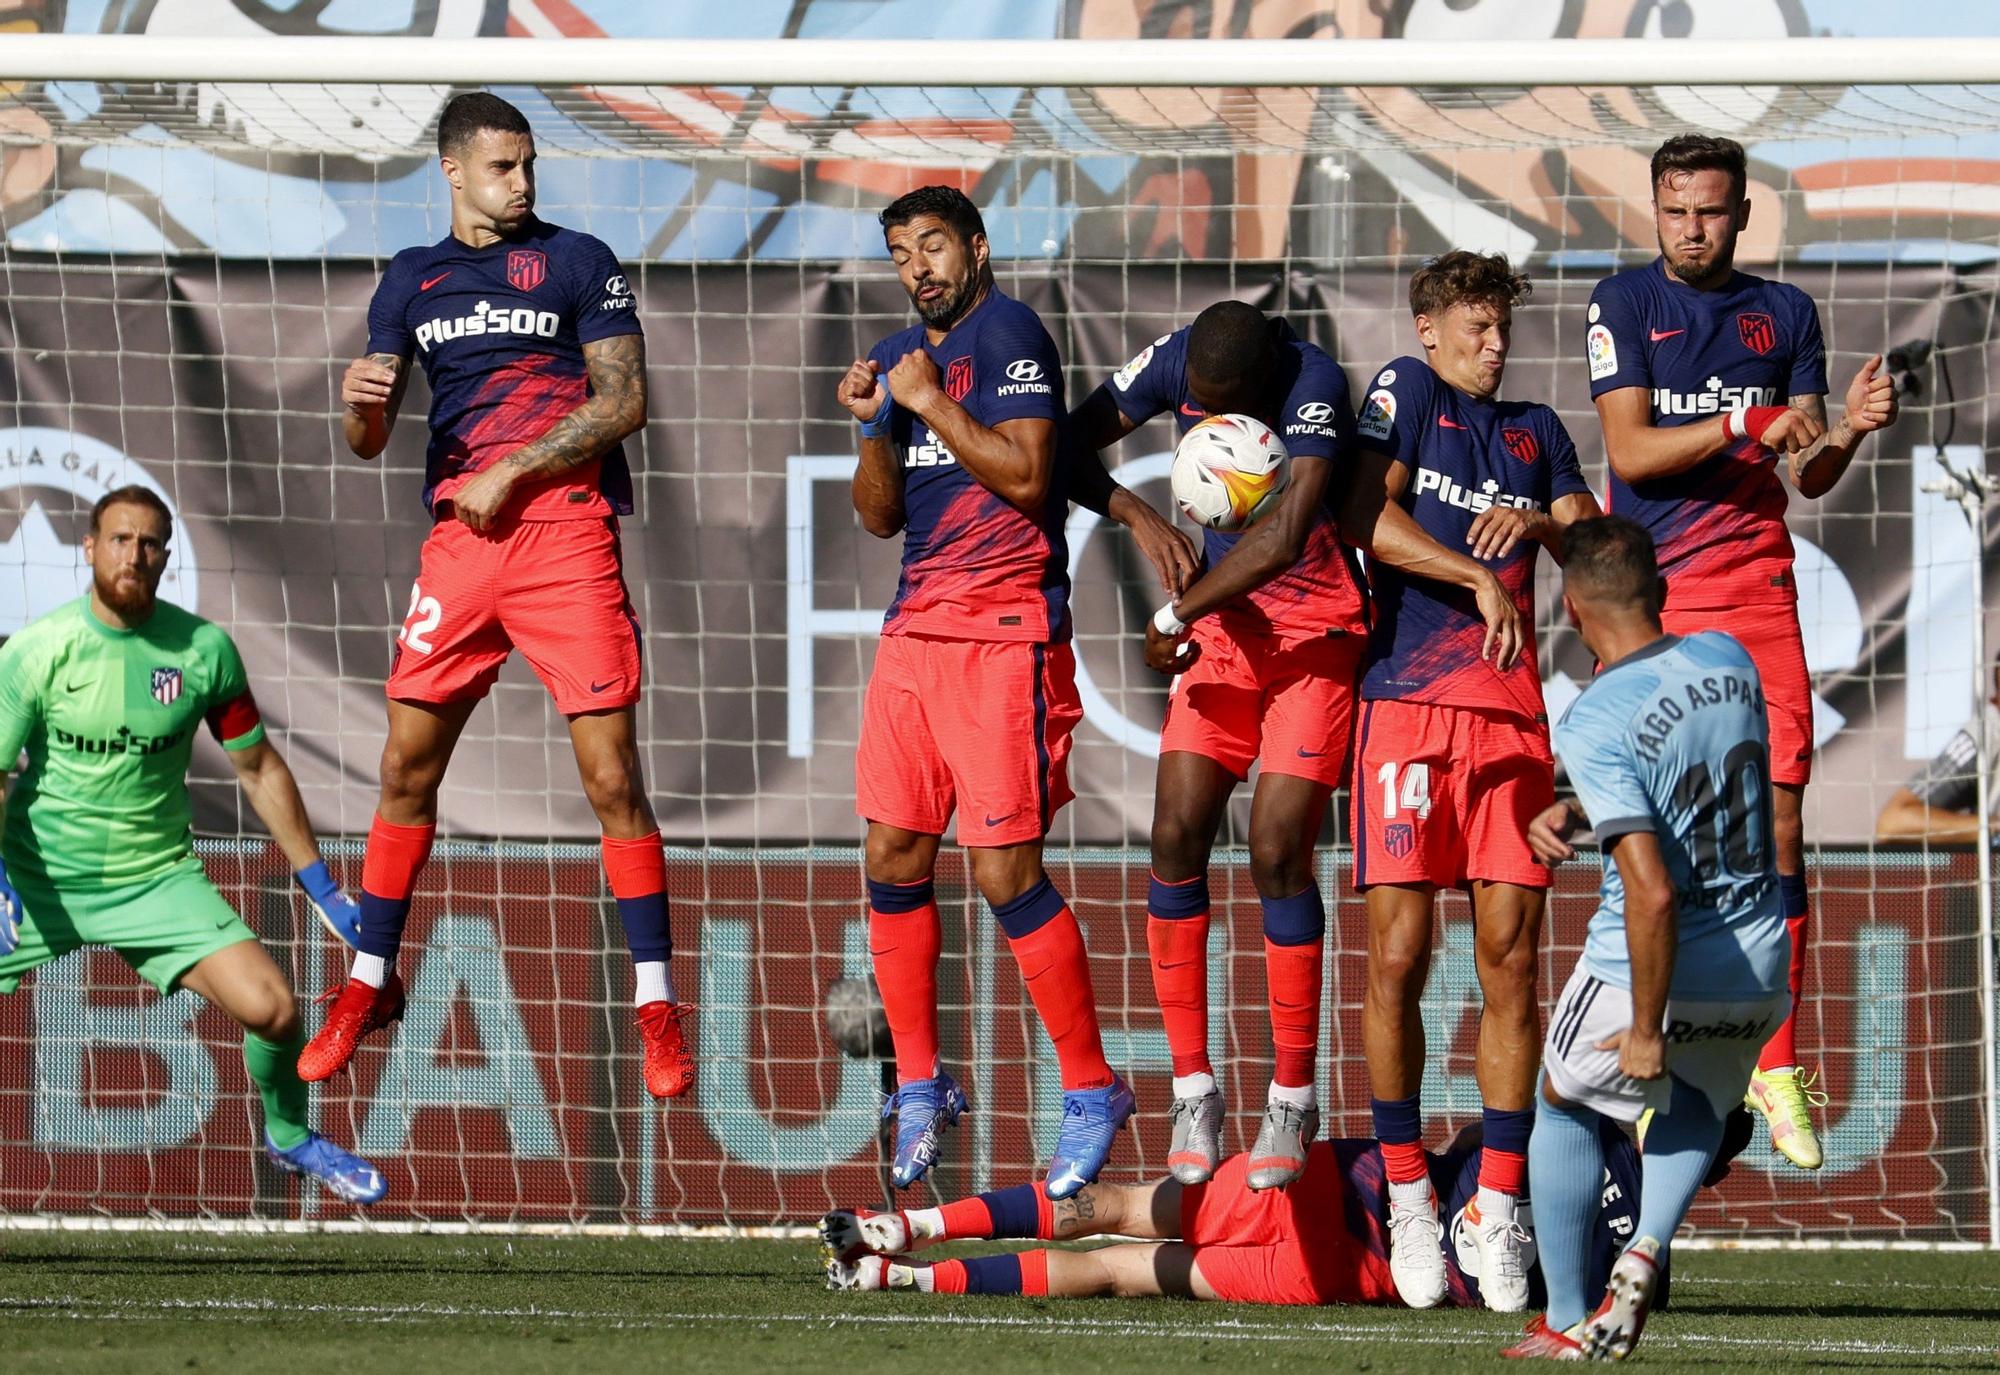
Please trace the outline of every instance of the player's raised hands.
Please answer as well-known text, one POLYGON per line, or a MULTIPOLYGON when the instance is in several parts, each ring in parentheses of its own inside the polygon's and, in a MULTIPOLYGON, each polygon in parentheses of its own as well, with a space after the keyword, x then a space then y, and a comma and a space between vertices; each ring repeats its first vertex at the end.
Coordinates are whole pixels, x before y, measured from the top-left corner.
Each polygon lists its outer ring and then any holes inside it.
POLYGON ((1473 557, 1485 561, 1501 559, 1510 554, 1523 539, 1536 540, 1543 538, 1550 520, 1541 512, 1519 507, 1495 506, 1477 514, 1465 537, 1473 557))
POLYGON ((1897 390, 1893 378, 1882 368, 1883 358, 1877 355, 1869 358, 1854 377, 1846 393, 1844 421, 1854 435, 1864 435, 1886 427, 1894 421, 1898 413, 1897 390))
POLYGON ((1784 407, 1781 414, 1768 425, 1757 438, 1764 447, 1774 452, 1788 455, 1803 452, 1819 440, 1824 432, 1824 426, 1818 419, 1806 411, 1796 407, 1784 407))
POLYGON ((841 379, 836 394, 838 402, 864 424, 873 422, 889 399, 888 389, 878 380, 880 364, 870 359, 856 359, 841 379))
POLYGON ((1476 610, 1487 627, 1480 657, 1499 671, 1508 671, 1519 660, 1525 640, 1520 613, 1512 597, 1496 578, 1487 573, 1475 591, 1476 610))
POLYGON ((1572 801, 1558 801, 1537 815, 1529 824, 1526 837, 1531 850, 1541 863, 1552 868, 1573 857, 1576 853, 1569 841, 1583 819, 1572 801))
POLYGON ((341 398, 344 406, 360 414, 379 413, 388 403, 395 389, 398 375, 396 368, 371 356, 354 359, 348 366, 343 376, 341 398))
POLYGON ((925 413, 941 393, 939 372, 936 364, 927 351, 920 348, 910 351, 894 364, 889 374, 889 386, 901 404, 920 415, 925 413))

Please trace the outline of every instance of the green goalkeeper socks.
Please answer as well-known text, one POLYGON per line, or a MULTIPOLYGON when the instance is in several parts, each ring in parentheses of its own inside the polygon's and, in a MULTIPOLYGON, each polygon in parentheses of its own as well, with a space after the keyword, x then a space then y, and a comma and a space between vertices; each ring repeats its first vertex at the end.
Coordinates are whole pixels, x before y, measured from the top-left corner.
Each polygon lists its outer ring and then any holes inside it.
POLYGON ((285 1045, 246 1032, 243 1045, 244 1060, 250 1079, 257 1085, 265 1107, 265 1130, 271 1142, 281 1150, 289 1150, 303 1143, 311 1133, 308 1125, 309 1089, 297 1072, 297 1059, 305 1039, 303 1029, 285 1045))

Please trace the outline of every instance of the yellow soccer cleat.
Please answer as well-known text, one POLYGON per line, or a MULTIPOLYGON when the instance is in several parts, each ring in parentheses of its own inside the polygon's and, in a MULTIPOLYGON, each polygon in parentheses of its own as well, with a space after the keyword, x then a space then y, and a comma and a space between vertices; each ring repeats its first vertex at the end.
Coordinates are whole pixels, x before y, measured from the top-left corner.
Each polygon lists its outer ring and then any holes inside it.
POLYGON ((1772 1071, 1757 1070, 1752 1077, 1745 1100, 1746 1106, 1762 1112, 1769 1126, 1773 1148, 1802 1170, 1818 1170, 1824 1160, 1811 1117, 1811 1109, 1826 1107, 1829 1097, 1814 1087, 1818 1075, 1803 1076, 1795 1067, 1772 1071))

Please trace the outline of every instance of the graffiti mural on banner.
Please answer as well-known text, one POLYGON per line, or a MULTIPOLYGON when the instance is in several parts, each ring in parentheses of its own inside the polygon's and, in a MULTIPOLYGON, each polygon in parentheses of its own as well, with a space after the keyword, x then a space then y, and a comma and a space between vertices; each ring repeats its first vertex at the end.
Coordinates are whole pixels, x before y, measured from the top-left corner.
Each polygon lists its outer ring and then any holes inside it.
MULTIPOLYGON (((1325 98, 1383 138, 1343 138, 1339 162, 1306 156, 1297 135, 1327 113, 1307 91, 1268 91, 1253 113, 1219 122, 1206 93, 1091 89, 1078 100, 1138 141, 1168 129, 1214 141, 1214 156, 1093 155, 1086 175, 1059 179, 1022 151, 1058 142, 1079 111, 1065 91, 924 109, 886 92, 839 92, 839 132, 821 157, 799 130, 830 115, 808 92, 783 92, 797 107, 718 88, 639 87, 577 90, 600 128, 667 154, 650 167, 593 156, 589 170, 542 150, 542 208, 554 215, 617 206, 587 223, 624 258, 851 259, 879 239, 868 205, 929 181, 959 185, 987 208, 997 256, 1280 258, 1292 254, 1380 257, 1471 239, 1514 253, 1651 247, 1645 150, 1680 126, 1741 133, 1776 96, 1776 86, 1744 88, 1726 110, 1695 90, 1534 89, 1484 109, 1441 111, 1413 90, 1330 91, 1325 98), (1294 207, 1339 203, 1345 228, 1296 243, 1294 207), (687 158, 721 151, 743 156, 695 169, 687 158), (693 232, 694 219, 733 228, 693 232)), ((239 256, 380 256, 446 233, 428 140, 450 87, 395 85, 360 107, 338 88, 189 83, 190 121, 139 146, 91 146, 133 132, 113 89, 67 81, 11 99, 0 85, 0 223, 15 248, 132 252, 203 248, 239 256), (313 130, 318 147, 255 159, 203 146, 218 137, 250 139, 276 113, 285 128, 313 130)), ((324 5, 276 6, 241 0, 0 0, 0 29, 231 36, 376 33, 410 38, 496 36, 566 39, 757 36, 755 13, 768 15, 768 36, 1014 39, 1151 37, 1320 41, 1509 38, 1783 38, 1831 29, 1868 36, 1907 25, 1902 10, 1814 0, 1750 0, 1728 5, 1660 5, 1651 0, 1393 0, 1064 0, 1014 6, 940 7, 899 0, 865 7, 815 0, 751 12, 590 0, 346 0, 331 21, 324 5)), ((1782 147, 1753 148, 1752 218, 1740 251, 1747 262, 1825 239, 1966 237, 1968 221, 1991 225, 2000 140, 1954 137, 1948 159, 1871 153, 1797 162, 1782 147)), ((1929 8, 1956 33, 1993 32, 1990 6, 1951 0, 1929 8)))
MULTIPOLYGON (((680 945, 701 941, 698 1098, 661 1108, 643 1099, 624 986, 629 975, 594 855, 574 846, 547 857, 447 855, 419 900, 403 962, 411 1003, 402 1024, 365 1044, 352 1073, 319 1090, 318 1127, 383 1166, 392 1190, 371 1216, 530 1222, 789 1221, 879 1197, 875 1142, 878 1066, 838 1055, 820 1013, 827 983, 866 968, 864 902, 855 854, 721 852, 669 865, 680 945), (783 904, 787 921, 758 920, 783 904)), ((1822 1062, 1831 1096, 1825 1170, 1807 1179, 1752 1153, 1696 1218, 1703 1229, 1895 1229, 1911 1237, 1953 1237, 1979 1226, 1976 1011, 1967 997, 1971 856, 1833 857, 1819 867, 1818 998, 1801 1032, 1822 1062)), ((0 1045, 34 1048, 0 1057, 0 1208, 296 1217, 349 1215, 258 1164, 255 1109, 233 1025, 188 993, 158 1000, 113 956, 70 956, 0 1002, 0 1045)), ((1049 1149, 1061 1107, 1052 1051, 991 921, 980 921, 956 851, 941 861, 943 1054, 977 1106, 939 1169, 946 1195, 1026 1179, 1049 1149)), ((1260 914, 1245 865, 1218 870, 1210 1039, 1231 1101, 1253 1101, 1269 1068, 1260 914)), ((1101 991, 1144 985, 1144 855, 1117 850, 1052 852, 1052 871, 1092 933, 1093 978, 1101 991)), ((1426 1093, 1436 1139, 1480 1113, 1472 1062, 1478 998, 1468 922, 1453 902, 1423 1005, 1434 1062, 1426 1093)), ((340 953, 294 898, 280 857, 264 849, 209 858, 210 872, 259 927, 305 993, 340 975, 340 953)), ((1148 1103, 1170 1094, 1171 1057, 1150 997, 1100 999, 1108 1054, 1148 1103)), ((1331 1135, 1368 1133, 1358 1002, 1335 993, 1335 1048, 1321 1083, 1331 1135)), ((1566 970, 1593 905, 1594 865, 1565 868, 1551 909, 1555 967, 1566 970)), ((1334 883, 1335 990, 1359 988, 1364 919, 1357 899, 1334 883)), ((1160 1133, 1122 1133, 1109 1170, 1116 1179, 1144 1178, 1165 1168, 1160 1133)), ((1255 1119, 1236 1116, 1225 1147, 1244 1150, 1255 1119)))

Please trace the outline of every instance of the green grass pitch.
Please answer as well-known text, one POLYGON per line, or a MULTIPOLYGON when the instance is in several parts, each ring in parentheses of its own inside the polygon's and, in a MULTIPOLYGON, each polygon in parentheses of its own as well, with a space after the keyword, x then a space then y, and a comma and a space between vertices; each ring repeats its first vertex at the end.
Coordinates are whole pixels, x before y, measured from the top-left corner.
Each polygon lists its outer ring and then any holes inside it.
MULTIPOLYGON (((211 1236, 198 1234, 0 1233, 0 1369, 26 1371, 394 1372, 398 1375, 649 1369, 710 1372, 857 1369, 965 1372, 1165 1372, 1198 1367, 1401 1372, 1487 1369, 1518 1321, 1486 1312, 1256 1308, 1169 1301, 1068 1301, 828 1294, 821 1286, 815 1249, 804 1242, 372 1236, 211 1236)), ((1655 1318, 1635 1359, 1658 1370, 1887 1370, 2000 1369, 2000 1253, 1686 1252, 1678 1258, 1673 1309, 1655 1318)))

